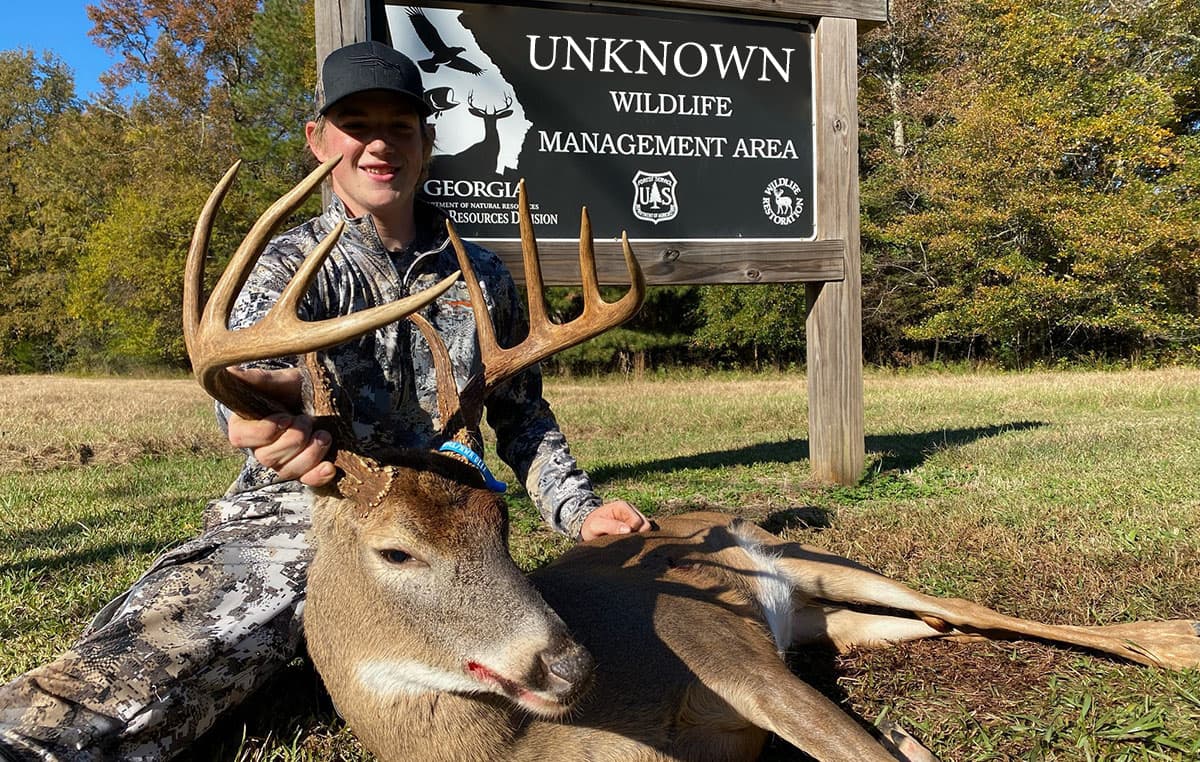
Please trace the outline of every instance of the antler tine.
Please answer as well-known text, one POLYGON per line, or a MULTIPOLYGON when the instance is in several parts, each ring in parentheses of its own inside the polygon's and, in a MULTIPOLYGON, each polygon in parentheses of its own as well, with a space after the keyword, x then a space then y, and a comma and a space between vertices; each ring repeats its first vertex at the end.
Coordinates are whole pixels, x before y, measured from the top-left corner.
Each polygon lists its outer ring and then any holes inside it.
MULTIPOLYGON (((299 183, 273 203, 258 219, 246 235, 211 292, 206 310, 205 319, 227 321, 235 300, 252 268, 277 228, 286 217, 299 207, 341 160, 341 155, 336 155, 319 166, 299 183)), ((340 227, 330 236, 336 239, 340 234, 340 227)))
POLYGON ((186 258, 184 282, 183 321, 185 344, 190 357, 199 329, 203 307, 199 300, 203 294, 204 262, 207 254, 213 221, 216 212, 228 191, 241 165, 241 161, 237 159, 214 188, 206 202, 197 221, 186 258))
POLYGON ((594 337, 624 322, 636 314, 645 296, 645 279, 626 236, 622 236, 624 255, 631 282, 629 291, 616 303, 605 302, 600 295, 595 269, 595 259, 590 221, 585 210, 581 221, 580 260, 584 289, 584 314, 569 323, 555 324, 549 320, 542 291, 542 277, 527 199, 522 181, 519 187, 519 211, 530 318, 529 335, 519 345, 509 348, 500 347, 476 277, 472 269, 463 244, 449 221, 447 227, 469 290, 476 323, 484 372, 485 389, 489 391, 502 381, 554 354, 594 337))
MULTIPOLYGON (((528 306, 529 319, 531 327, 550 323, 544 292, 544 285, 536 239, 533 229, 531 217, 528 211, 528 200, 524 178, 518 182, 519 223, 528 306)), ((581 244, 583 234, 581 229, 581 244)))
POLYGON ((326 257, 337 241, 345 225, 340 223, 306 258, 278 300, 256 324, 234 332, 226 328, 234 300, 272 234, 285 217, 296 209, 340 160, 340 156, 327 161, 276 202, 256 222, 235 253, 204 308, 200 307, 203 291, 203 262, 208 246, 213 218, 239 167, 235 164, 217 184, 201 212, 189 251, 185 274, 184 313, 185 340, 195 376, 209 394, 243 417, 258 418, 282 411, 278 402, 261 395, 228 372, 226 367, 254 360, 302 354, 325 349, 412 314, 433 301, 459 278, 457 272, 418 294, 344 316, 311 322, 300 320, 296 309, 326 257))
POLYGON ((605 320, 616 326, 633 317, 641 307, 645 294, 645 280, 628 239, 626 232, 622 231, 622 250, 631 281, 631 289, 615 303, 605 302, 600 295, 595 259, 592 229, 589 215, 586 206, 581 210, 580 267, 584 297, 584 309, 580 319, 600 319, 599 315, 606 315, 605 320))

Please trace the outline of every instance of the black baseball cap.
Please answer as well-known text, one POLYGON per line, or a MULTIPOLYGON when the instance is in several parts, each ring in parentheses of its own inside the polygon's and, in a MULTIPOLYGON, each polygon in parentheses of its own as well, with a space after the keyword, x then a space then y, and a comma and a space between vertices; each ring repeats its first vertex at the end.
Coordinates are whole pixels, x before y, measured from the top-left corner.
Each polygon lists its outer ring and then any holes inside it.
POLYGON ((346 45, 333 51, 325 59, 322 69, 324 101, 319 113, 323 115, 339 101, 348 96, 370 90, 389 91, 409 100, 421 116, 429 116, 431 109, 424 99, 425 93, 419 69, 411 59, 388 45, 373 40, 346 45))

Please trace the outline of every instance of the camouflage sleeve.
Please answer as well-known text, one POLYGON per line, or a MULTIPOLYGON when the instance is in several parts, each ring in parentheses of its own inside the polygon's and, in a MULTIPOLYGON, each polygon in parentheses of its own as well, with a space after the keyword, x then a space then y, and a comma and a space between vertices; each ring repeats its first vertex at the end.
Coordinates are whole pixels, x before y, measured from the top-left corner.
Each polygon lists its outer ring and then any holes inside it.
MULTIPOLYGON (((602 503, 587 474, 578 466, 548 404, 542 395, 542 379, 540 369, 535 365, 503 383, 494 390, 487 403, 487 420, 496 433, 498 454, 515 472, 526 488, 545 521, 558 532, 578 539, 584 518, 602 503)), ((497 328, 497 339, 504 346, 514 346, 527 332, 527 322, 511 277, 505 277, 494 285, 495 301, 493 320, 497 328)))

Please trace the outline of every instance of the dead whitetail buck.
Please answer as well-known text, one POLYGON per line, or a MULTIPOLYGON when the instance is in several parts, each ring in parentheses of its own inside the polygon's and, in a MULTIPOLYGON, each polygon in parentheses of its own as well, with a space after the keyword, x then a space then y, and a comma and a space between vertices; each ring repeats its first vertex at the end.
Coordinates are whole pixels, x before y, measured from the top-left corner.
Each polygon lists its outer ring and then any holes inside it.
MULTIPOLYGON (((821 760, 893 760, 893 756, 839 708, 790 672, 780 655, 799 644, 821 640, 845 649, 933 637, 1035 638, 1090 648, 1148 665, 1181 668, 1200 665, 1200 639, 1194 622, 1135 623, 1108 627, 1051 626, 1009 617, 966 601, 926 596, 843 558, 780 539, 745 520, 709 512, 664 518, 652 534, 610 537, 580 545, 526 578, 508 556, 506 505, 469 465, 433 451, 359 452, 345 429, 336 429, 338 480, 314 505, 316 556, 309 573, 306 630, 309 650, 340 712, 371 751, 388 760, 748 760, 756 758, 769 731, 821 760)), ((500 349, 460 239, 449 229, 472 299, 486 371, 481 386, 459 394, 438 336, 415 312, 449 286, 449 282, 395 304, 316 324, 299 323, 295 308, 337 231, 308 259, 274 309, 255 327, 230 333, 225 324, 234 296, 274 228, 329 171, 328 163, 271 208, 248 234, 200 315, 202 264, 213 215, 232 179, 232 171, 218 185, 200 217, 188 264, 185 324, 189 351, 203 388, 244 416, 263 416, 276 410, 225 371, 226 365, 272 356, 311 353, 406 315, 417 324, 437 354, 443 436, 475 444, 482 402, 493 385, 555 352, 603 332, 634 315, 644 294, 643 278, 626 242, 632 289, 615 305, 598 297, 588 217, 583 215, 580 250, 587 305, 580 320, 555 326, 546 317, 536 250, 523 189, 519 205, 532 326, 528 339, 516 348, 500 349)), ((333 416, 333 406, 316 363, 308 362, 318 415, 333 416)))

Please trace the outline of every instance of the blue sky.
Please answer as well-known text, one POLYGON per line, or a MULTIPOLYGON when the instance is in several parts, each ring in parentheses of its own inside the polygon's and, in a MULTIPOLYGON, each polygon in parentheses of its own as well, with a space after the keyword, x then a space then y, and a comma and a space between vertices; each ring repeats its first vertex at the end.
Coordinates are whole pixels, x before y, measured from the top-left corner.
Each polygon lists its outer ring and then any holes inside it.
POLYGON ((17 0, 6 3, 5 23, 0 25, 0 50, 19 48, 30 48, 39 53, 44 50, 51 50, 72 68, 75 78, 77 95, 83 99, 100 90, 98 76, 114 63, 113 59, 93 43, 87 33, 92 25, 87 16, 83 0, 17 0))

